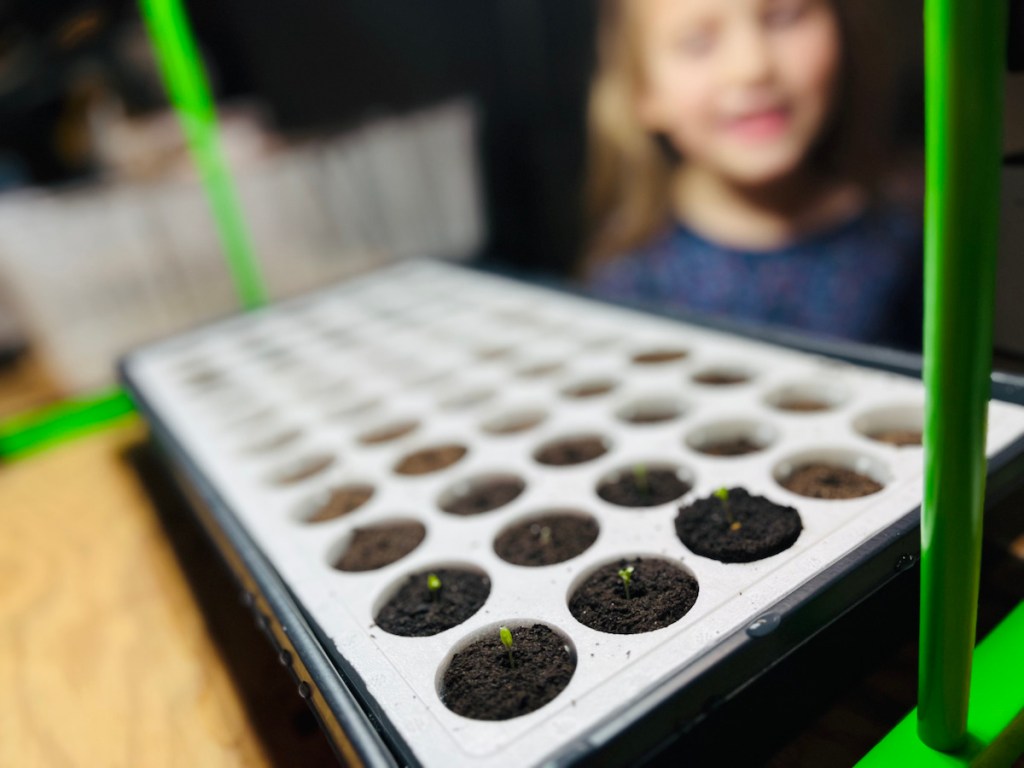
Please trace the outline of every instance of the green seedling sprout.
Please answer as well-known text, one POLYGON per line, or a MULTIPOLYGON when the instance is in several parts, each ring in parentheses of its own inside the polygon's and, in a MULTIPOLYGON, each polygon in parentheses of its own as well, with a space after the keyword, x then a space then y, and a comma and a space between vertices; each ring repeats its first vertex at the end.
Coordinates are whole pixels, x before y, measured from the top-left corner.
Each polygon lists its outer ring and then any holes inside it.
POLYGON ((507 650, 511 667, 514 668, 515 664, 512 651, 513 645, 513 639, 512 634, 509 628, 505 626, 501 626, 499 629, 499 636, 502 643, 507 650))
POLYGON ((641 462, 633 466, 633 475, 635 484, 638 491, 642 497, 647 498, 649 494, 649 484, 647 466, 641 462))
POLYGON ((630 599, 630 587, 633 573, 635 569, 634 566, 628 566, 618 571, 618 577, 622 580, 624 587, 625 595, 627 599, 630 599))
POLYGON ((541 546, 546 546, 550 544, 552 536, 550 527, 545 526, 540 529, 539 536, 541 546))
POLYGON ((434 573, 429 573, 427 576, 427 587, 430 594, 431 600, 435 600, 439 597, 442 586, 442 583, 439 577, 434 573))
POLYGON ((730 531, 734 531, 738 530, 743 526, 740 522, 735 520, 732 515, 729 503, 729 492, 725 487, 721 487, 712 494, 721 501, 724 509, 726 518, 730 525, 730 531))

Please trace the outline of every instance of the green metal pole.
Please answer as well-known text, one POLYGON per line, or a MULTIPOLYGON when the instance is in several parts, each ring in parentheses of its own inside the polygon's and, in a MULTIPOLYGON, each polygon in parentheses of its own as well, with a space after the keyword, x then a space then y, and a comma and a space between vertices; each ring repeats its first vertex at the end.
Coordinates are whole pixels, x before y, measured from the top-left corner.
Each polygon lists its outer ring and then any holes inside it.
POLYGON ((181 0, 140 0, 142 14, 157 54, 170 99, 176 110, 195 162, 199 170, 227 257, 227 262, 243 308, 254 308, 266 303, 266 291, 258 263, 255 257, 230 172, 220 145, 215 107, 196 44, 193 38, 181 0))
POLYGON ((1003 69, 1005 57, 1007 3, 1002 0, 925 0, 927 142, 925 353, 924 377, 926 386, 925 461, 921 572, 922 584, 918 733, 923 742, 935 749, 952 752, 965 745, 970 674, 976 626, 985 470, 986 419, 990 385, 995 268, 998 231, 1003 69))

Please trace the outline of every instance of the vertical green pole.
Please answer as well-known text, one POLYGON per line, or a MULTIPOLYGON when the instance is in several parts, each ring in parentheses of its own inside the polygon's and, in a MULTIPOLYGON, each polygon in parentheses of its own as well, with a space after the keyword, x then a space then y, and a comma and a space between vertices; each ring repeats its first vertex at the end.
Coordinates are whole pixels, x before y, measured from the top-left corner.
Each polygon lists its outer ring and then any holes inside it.
POLYGON ((155 49, 170 99, 176 110, 194 160, 199 170, 227 258, 228 266, 243 308, 253 308, 266 303, 266 291, 258 264, 255 258, 231 176, 220 145, 215 107, 196 44, 193 38, 181 0, 140 0, 142 14, 155 49))
POLYGON ((925 0, 927 142, 925 368, 926 400, 924 501, 922 511, 922 586, 918 733, 923 742, 935 749, 954 752, 965 744, 970 675, 976 625, 985 469, 986 415, 990 389, 994 280, 998 231, 1003 69, 1005 61, 1007 3, 1003 0, 925 0))

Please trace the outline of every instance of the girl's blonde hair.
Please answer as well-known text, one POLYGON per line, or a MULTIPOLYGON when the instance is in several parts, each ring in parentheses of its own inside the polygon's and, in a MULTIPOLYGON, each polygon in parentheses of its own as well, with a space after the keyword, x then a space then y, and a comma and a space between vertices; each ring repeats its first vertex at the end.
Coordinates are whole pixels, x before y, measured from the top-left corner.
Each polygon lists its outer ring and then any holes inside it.
MULTIPOLYGON (((596 72, 589 97, 586 202, 589 237, 584 269, 644 245, 666 228, 671 218, 670 181, 679 159, 663 138, 651 134, 640 122, 636 106, 644 75, 637 29, 626 5, 637 0, 602 0, 599 13, 596 72)), ((842 46, 840 86, 833 115, 815 150, 813 161, 828 173, 860 183, 870 194, 874 191, 884 149, 881 138, 885 133, 881 106, 891 101, 886 91, 895 81, 883 56, 877 54, 878 36, 869 36, 869 20, 886 11, 881 4, 864 0, 831 0, 840 23, 842 46), (872 55, 855 61, 849 51, 862 50, 857 41, 872 39, 872 55)))

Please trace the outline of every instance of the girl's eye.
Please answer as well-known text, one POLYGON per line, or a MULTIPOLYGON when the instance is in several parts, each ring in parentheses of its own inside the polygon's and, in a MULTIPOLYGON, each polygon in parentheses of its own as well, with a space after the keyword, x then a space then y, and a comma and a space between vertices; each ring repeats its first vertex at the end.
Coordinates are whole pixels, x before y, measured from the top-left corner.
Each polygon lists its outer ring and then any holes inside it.
POLYGON ((807 9, 807 3, 798 1, 775 3, 768 7, 763 15, 763 23, 770 28, 785 28, 794 25, 803 17, 807 9))
POLYGON ((691 57, 700 57, 708 54, 712 51, 714 44, 714 39, 712 34, 708 31, 700 31, 696 32, 691 32, 680 36, 676 41, 675 47, 677 51, 691 57))

